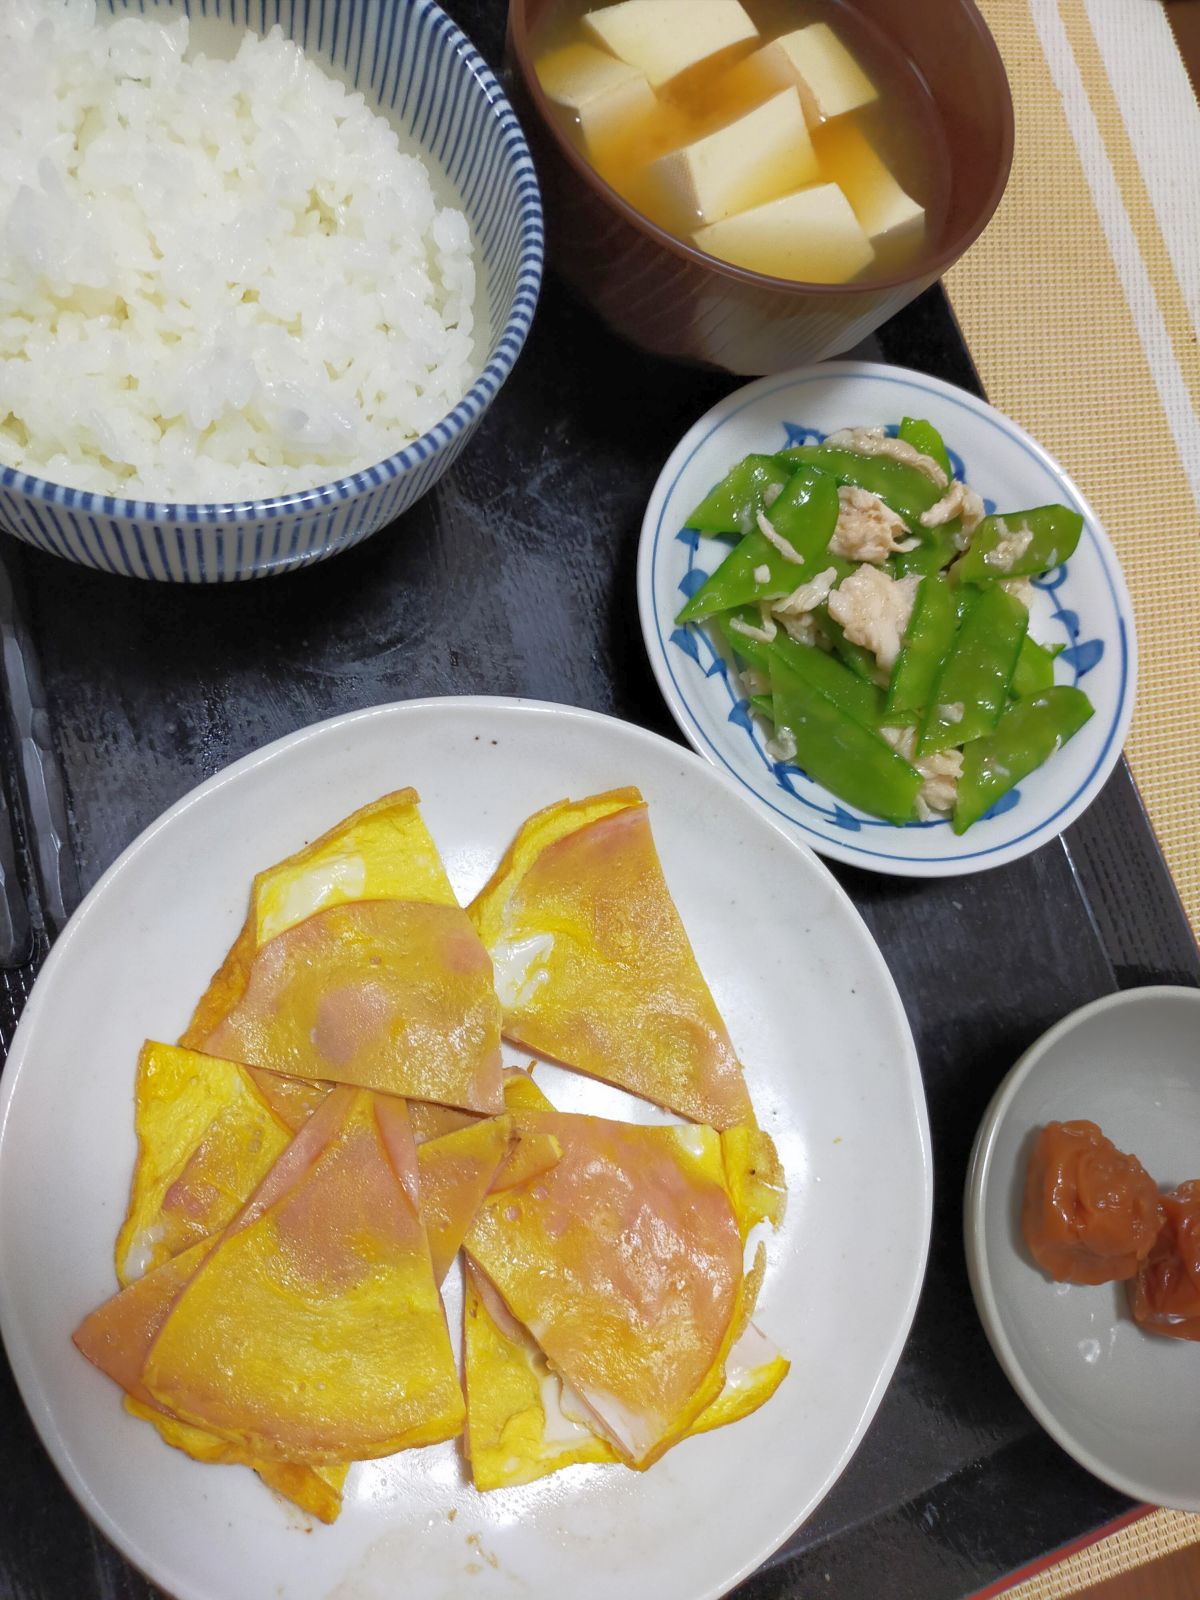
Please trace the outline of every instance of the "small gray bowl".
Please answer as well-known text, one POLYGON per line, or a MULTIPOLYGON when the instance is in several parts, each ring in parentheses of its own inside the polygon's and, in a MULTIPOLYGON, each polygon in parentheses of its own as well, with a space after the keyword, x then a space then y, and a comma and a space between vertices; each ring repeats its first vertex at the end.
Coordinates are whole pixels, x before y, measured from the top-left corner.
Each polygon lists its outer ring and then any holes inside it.
POLYGON ((1084 1119, 1096 1122, 1119 1149, 1135 1154, 1162 1188, 1200 1177, 1200 989, 1162 986, 1125 991, 1085 1006, 1058 1023, 1022 1056, 1000 1086, 980 1126, 969 1167, 965 1198, 965 1243, 972 1290, 985 1331, 1006 1374, 1032 1413, 1064 1450, 1104 1482, 1139 1501, 1200 1513, 1200 1344, 1143 1333, 1127 1311, 1125 1284, 1090 1286, 1052 1283, 1035 1264, 1022 1243, 1020 1216, 1026 1167, 1035 1132, 1049 1121, 1084 1119))

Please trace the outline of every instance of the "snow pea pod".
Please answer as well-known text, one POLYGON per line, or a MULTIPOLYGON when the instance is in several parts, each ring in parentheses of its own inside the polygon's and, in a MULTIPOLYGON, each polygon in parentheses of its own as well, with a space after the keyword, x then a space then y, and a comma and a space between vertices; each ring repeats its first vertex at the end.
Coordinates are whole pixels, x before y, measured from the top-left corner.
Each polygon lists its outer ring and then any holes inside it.
POLYGON ((730 533, 748 534, 756 525, 756 513, 763 508, 767 494, 773 488, 781 489, 795 469, 794 464, 774 455, 751 454, 739 461, 699 504, 683 525, 705 534, 730 533))
POLYGON ((800 564, 792 563, 797 584, 815 575, 826 563, 822 561, 837 524, 839 505, 836 480, 828 473, 815 467, 800 466, 792 474, 764 514, 777 534, 787 542, 801 559, 800 564))
MULTIPOLYGON (((770 644, 748 638, 728 626, 728 620, 722 617, 717 623, 732 650, 760 671, 771 675, 773 684, 778 675, 789 675, 824 694, 848 715, 865 727, 875 729, 879 728, 883 707, 883 693, 873 684, 865 682, 828 652, 792 639, 781 629, 770 644)), ((754 624, 758 621, 757 614, 750 614, 741 619, 754 624)))
POLYGON ((715 617, 713 625, 715 630, 734 655, 738 666, 749 666, 767 678, 770 674, 772 642, 748 637, 729 625, 735 620, 759 627, 761 619, 757 611, 748 611, 741 614, 725 614, 715 617))
POLYGON ((919 517, 942 498, 945 491, 915 467, 883 455, 864 455, 844 447, 820 445, 794 447, 782 453, 785 457, 823 469, 833 475, 839 484, 858 487, 876 495, 900 515, 914 532, 922 533, 919 517))
POLYGON ((1054 682, 1054 660, 1065 646, 1049 648, 1036 642, 1027 634, 1023 642, 1014 673, 1011 689, 1012 696, 1021 698, 1051 687, 1054 682))
POLYGON ((948 452, 939 431, 928 420, 904 417, 898 430, 898 437, 935 461, 945 473, 948 483, 953 481, 953 471, 948 452))
POLYGON ((883 693, 874 683, 865 681, 834 656, 816 647, 804 644, 784 636, 777 640, 773 661, 773 684, 780 671, 789 673, 823 693, 864 727, 878 730, 883 712, 883 693))
POLYGON ((966 613, 950 653, 946 657, 932 689, 917 751, 922 755, 965 743, 992 731, 1001 717, 1028 624, 1028 614, 1023 604, 998 584, 981 591, 966 613))
POLYGON ((984 815, 1003 795, 1045 762, 1088 721, 1094 709, 1084 692, 1061 684, 1017 700, 1002 716, 993 732, 966 745, 952 823, 954 833, 961 834, 984 815))
POLYGON ((803 581, 803 570, 788 560, 760 532, 756 530, 746 535, 682 608, 675 619, 677 623, 699 622, 720 613, 761 600, 781 598, 789 594, 803 581), (758 575, 765 567, 768 577, 760 581, 758 575))
POLYGON ((790 731, 796 746, 795 762, 815 781, 848 804, 897 824, 912 820, 922 777, 880 736, 857 721, 818 688, 803 681, 785 667, 775 665, 772 672, 776 728, 790 731))
POLYGON ((1056 504, 985 518, 974 532, 969 548, 951 568, 951 579, 960 583, 984 584, 999 579, 1035 576, 1067 561, 1077 548, 1083 525, 1082 515, 1068 507, 1056 504))
POLYGON ((962 520, 957 517, 932 529, 920 529, 921 542, 911 550, 897 552, 886 565, 897 578, 912 574, 924 575, 941 571, 952 563, 961 552, 957 540, 962 520))
POLYGON ((758 599, 777 598, 787 595, 830 563, 824 556, 838 518, 837 486, 831 476, 814 468, 800 467, 791 475, 765 515, 779 536, 794 550, 800 561, 793 561, 755 527, 731 553, 681 610, 677 622, 695 622, 758 599), (754 575, 765 566, 770 576, 760 584, 754 575))
MULTIPOLYGON (((950 564, 961 552, 957 541, 961 526, 961 517, 956 518, 930 529, 920 528, 921 543, 914 550, 900 552, 892 559, 892 569, 897 577, 913 574, 923 575, 940 571, 950 564)), ((898 437, 935 461, 946 474, 948 484, 953 483, 954 475, 948 451, 938 430, 928 420, 904 417, 898 430, 898 437)))
POLYGON ((886 709, 888 713, 922 710, 930 705, 935 682, 945 660, 953 646, 958 627, 957 607, 954 593, 945 579, 937 575, 928 575, 920 582, 908 627, 888 686, 886 709))

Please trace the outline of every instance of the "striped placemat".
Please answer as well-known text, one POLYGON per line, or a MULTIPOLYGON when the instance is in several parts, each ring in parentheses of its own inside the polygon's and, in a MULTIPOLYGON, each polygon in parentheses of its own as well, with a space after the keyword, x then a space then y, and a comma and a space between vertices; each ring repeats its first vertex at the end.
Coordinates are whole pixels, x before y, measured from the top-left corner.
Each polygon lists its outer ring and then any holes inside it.
MULTIPOLYGON (((1062 461, 1094 503, 1121 556, 1133 596, 1141 648, 1140 691, 1127 753, 1194 929, 1200 934, 1200 264, 1200 110, 1161 0, 978 0, 1006 61, 1016 109, 1017 143, 1011 184, 991 227, 946 280, 950 297, 992 402, 1023 424, 1062 461)), ((1019 1581, 1005 1600, 1060 1600, 1200 1540, 1200 1518, 1159 1510, 1019 1581)), ((1200 0, 1174 0, 1180 40, 1200 42, 1200 0)))
POLYGON ((1135 1520, 1122 1519, 1126 1524, 1104 1539, 1083 1543, 1053 1565, 1038 1564, 1037 1570, 1027 1569, 1010 1587, 998 1586, 976 1596, 974 1600, 1064 1600, 1073 1596, 1084 1597, 1112 1577, 1144 1567, 1189 1547, 1197 1538, 1196 1518, 1175 1512, 1159 1510, 1145 1514, 1133 1513, 1135 1520))
POLYGON ((1011 183, 992 225, 946 280, 951 299, 991 401, 1030 430, 1068 468, 1095 506, 1120 554, 1133 596, 1141 647, 1140 689, 1127 754, 1193 926, 1200 933, 1200 348, 1200 112, 1161 0, 979 0, 1008 68, 1016 110, 1017 146, 1011 183))

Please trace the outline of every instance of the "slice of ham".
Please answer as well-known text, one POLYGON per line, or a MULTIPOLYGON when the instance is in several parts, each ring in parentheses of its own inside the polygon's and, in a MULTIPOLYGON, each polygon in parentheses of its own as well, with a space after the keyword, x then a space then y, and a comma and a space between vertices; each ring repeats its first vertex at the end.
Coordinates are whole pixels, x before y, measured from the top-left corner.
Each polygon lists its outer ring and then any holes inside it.
POLYGON ((429 1239, 435 1279, 440 1286, 477 1212, 513 1142, 513 1131, 508 1117, 487 1119, 422 1144, 416 1153, 420 1187, 420 1211, 429 1239))
POLYGON ((157 1403, 144 1384, 142 1374, 149 1351, 171 1311, 203 1260, 215 1246, 215 1238, 200 1242, 131 1283, 85 1318, 72 1336, 76 1346, 87 1359, 121 1387, 130 1398, 144 1406, 154 1407, 157 1403))
POLYGON ((490 959, 464 912, 455 906, 387 900, 350 902, 321 911, 268 941, 253 957, 244 994, 203 1042, 208 1053, 295 1077, 332 1081, 489 1113, 502 1110, 498 1005, 492 988, 490 959))
POLYGON ((244 1465, 257 1470, 270 1487, 325 1522, 334 1521, 339 1511, 347 1464, 313 1468, 301 1463, 263 1462, 235 1446, 174 1417, 154 1400, 140 1379, 145 1357, 179 1294, 215 1241, 193 1247, 121 1292, 86 1319, 73 1337, 82 1353, 126 1391, 126 1408, 135 1416, 152 1424, 167 1443, 200 1462, 244 1465))
POLYGON ((583 1401, 595 1425, 631 1466, 646 1467, 683 1434, 722 1389, 724 1358, 736 1328, 742 1277, 743 1240, 723 1181, 719 1136, 710 1128, 651 1128, 553 1112, 513 1112, 513 1123, 521 1134, 551 1136, 563 1151, 556 1164, 486 1199, 465 1240, 467 1254, 543 1352, 550 1366, 583 1401))
POLYGON ((378 798, 347 817, 294 854, 259 873, 253 881, 247 920, 198 1004, 179 1044, 197 1050, 244 994, 250 967, 258 950, 273 937, 327 907, 352 901, 391 899, 458 905, 435 845, 420 815, 417 791, 406 788, 378 798))
MULTIPOLYGON (((142 1380, 146 1359, 171 1310, 202 1264, 213 1251, 221 1236, 217 1234, 202 1240, 138 1278, 86 1317, 73 1336, 73 1342, 92 1363, 121 1386, 132 1400, 148 1407, 157 1404, 142 1380)), ((342 1088, 329 1096, 321 1110, 290 1143, 245 1204, 241 1206, 226 1232, 251 1224, 300 1181, 339 1130, 353 1102, 354 1091, 342 1088)))
MULTIPOLYGON (((230 1102, 248 1068, 171 1046, 151 1045, 143 1053, 143 1074, 156 1083, 148 1068, 186 1070, 185 1084, 194 1089, 202 1104, 214 1103, 220 1111, 197 1140, 189 1124, 180 1129, 179 1096, 164 1106, 167 1131, 195 1141, 178 1177, 130 1213, 139 1226, 124 1228, 117 1256, 128 1263, 138 1251, 155 1257, 122 1277, 126 1283, 199 1241, 219 1232, 239 1214, 287 1142, 285 1134, 245 1088, 230 1102)), ((483 1196, 487 1193, 515 1138, 509 1121, 417 1102, 423 1113, 442 1113, 453 1133, 432 1139, 419 1162, 407 1101, 377 1094, 375 1104, 380 1131, 395 1173, 428 1230, 437 1283, 442 1281, 483 1196)), ((255 1210, 268 1203, 314 1159, 343 1115, 353 1091, 346 1087, 321 1093, 330 1102, 274 1174, 255 1210)), ((139 1117, 140 1153, 133 1194, 137 1200, 143 1168, 160 1172, 181 1159, 148 1115, 139 1117)), ((527 1160, 553 1164, 556 1152, 529 1152, 527 1160)), ((425 1116, 425 1127, 437 1126, 441 1119, 425 1116)), ((160 1096, 149 1109, 160 1110, 160 1096)), ((178 1088, 173 1079, 162 1087, 178 1088)))
POLYGON ((258 1459, 322 1464, 375 1457, 454 1436, 461 1429, 464 1409, 425 1232, 397 1170, 410 1160, 395 1154, 402 1123, 391 1105, 385 1138, 372 1094, 337 1091, 322 1104, 180 1295, 150 1350, 141 1378, 151 1397, 179 1418, 238 1445, 258 1459))
POLYGON ((376 1119, 383 1145, 395 1174, 413 1211, 420 1214, 420 1173, 417 1150, 406 1100, 388 1095, 376 1094, 373 1098, 376 1119))
POLYGON ((615 1084, 700 1122, 726 1129, 753 1114, 739 1062, 670 895, 652 838, 647 810, 636 791, 619 792, 550 808, 527 821, 499 868, 469 910, 495 962, 506 1037, 552 1059, 615 1084))
POLYGON ((298 1131, 328 1093, 329 1085, 251 1067, 246 1069, 257 1090, 274 1115, 293 1133, 298 1131))
POLYGON ((135 1103, 138 1149, 127 1215, 117 1240, 116 1265, 119 1281, 126 1283, 226 1226, 289 1142, 289 1129, 263 1101, 244 1066, 170 1045, 148 1040, 139 1057, 135 1103))
POLYGON ((126 1407, 133 1415, 153 1425, 165 1442, 199 1462, 244 1465, 257 1471, 267 1485, 322 1521, 333 1522, 340 1511, 342 1486, 349 1463, 337 1463, 314 1467, 305 1464, 259 1460, 249 1451, 183 1421, 162 1407, 147 1390, 140 1376, 145 1359, 172 1306, 216 1240, 209 1240, 180 1254, 128 1287, 85 1319, 72 1338, 82 1353, 126 1391, 126 1407))
POLYGON ((409 1100, 410 1121, 415 1139, 418 1145, 474 1125, 479 1119, 479 1114, 419 1100, 409 1100))
MULTIPOLYGON (((463 1356, 467 1401, 466 1450, 476 1488, 485 1490, 530 1482, 576 1462, 616 1462, 623 1458, 600 1431, 583 1400, 548 1365, 545 1357, 525 1328, 514 1319, 490 1282, 470 1265, 465 1275, 463 1356)), ((748 1324, 729 1350, 723 1387, 717 1398, 703 1410, 688 1430, 688 1437, 738 1421, 766 1403, 787 1374, 790 1365, 756 1327, 748 1324)))
POLYGON ((492 1180, 491 1193, 497 1193, 523 1186, 555 1166, 562 1156, 562 1147, 552 1133, 535 1131, 526 1128, 516 1130, 516 1136, 509 1151, 492 1180))
POLYGON ((464 1442, 475 1486, 482 1491, 530 1482, 577 1462, 614 1463, 621 1459, 610 1443, 589 1424, 585 1405, 565 1389, 526 1330, 513 1319, 487 1278, 469 1266, 464 1274, 463 1361, 467 1398, 467 1426, 464 1442))
MULTIPOLYGON (((155 1427, 165 1442, 201 1463, 241 1464, 256 1470, 268 1486, 322 1521, 331 1522, 338 1517, 348 1462, 333 1462, 320 1465, 259 1459, 252 1451, 178 1418, 149 1393, 142 1376, 146 1359, 171 1310, 203 1261, 216 1247, 219 1237, 214 1235, 181 1252, 127 1287, 86 1318, 72 1338, 83 1355, 126 1391, 126 1409, 155 1427)), ((269 1179, 238 1212, 237 1223, 249 1223, 307 1171, 340 1125, 353 1099, 353 1090, 334 1090, 323 1114, 289 1149, 287 1161, 277 1161, 269 1179)), ((403 1101, 392 1129, 389 1147, 396 1151, 401 1167, 415 1171, 415 1151, 410 1140, 407 1154, 403 1147, 403 1101)))
POLYGON ((328 1094, 316 1111, 306 1122, 238 1213, 227 1231, 231 1233, 253 1224, 302 1180, 339 1134, 355 1102, 357 1092, 343 1085, 328 1094))

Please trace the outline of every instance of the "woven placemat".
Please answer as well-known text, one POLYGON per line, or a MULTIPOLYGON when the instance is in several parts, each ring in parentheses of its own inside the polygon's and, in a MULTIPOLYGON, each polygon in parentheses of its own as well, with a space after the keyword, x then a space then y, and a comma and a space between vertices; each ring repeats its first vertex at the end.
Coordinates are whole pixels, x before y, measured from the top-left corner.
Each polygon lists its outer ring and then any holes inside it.
MULTIPOLYGON (((1194 929, 1200 934, 1200 454, 1200 111, 1164 12, 1155 0, 979 0, 1008 68, 1016 111, 1017 141, 1012 181, 991 227, 946 279, 950 296, 991 401, 1032 432, 1061 460, 1092 501, 1119 551, 1133 597, 1141 651, 1140 694, 1126 751, 1194 929)), ((1006 1591, 1006 1600, 1059 1600, 1200 1540, 1200 1518, 1159 1510, 1006 1591)))
POLYGON ((1010 72, 1017 122, 1016 158, 1009 189, 989 229, 946 279, 951 299, 991 401, 1031 431, 1066 467, 1094 504, 1119 552, 1132 593, 1141 649, 1140 688, 1127 754, 1193 927, 1200 933, 1200 613, 1196 579, 1200 556, 1200 112, 1162 7, 1155 0, 979 0, 1010 72))
POLYGON ((1160 1510, 1155 1511, 1102 1540, 1074 1553, 1058 1564, 1027 1579, 1004 1591, 1003 1600, 1064 1600, 1070 1596, 1077 1596, 1112 1577, 1139 1568, 1189 1546, 1200 1538, 1200 1519, 1177 1512, 1160 1510))

